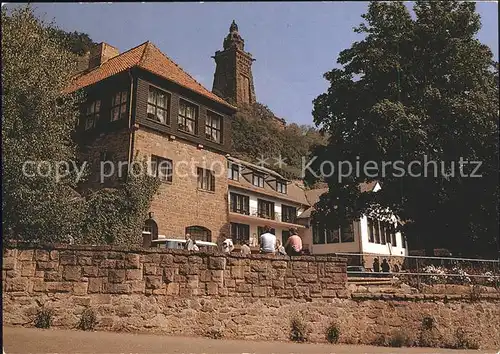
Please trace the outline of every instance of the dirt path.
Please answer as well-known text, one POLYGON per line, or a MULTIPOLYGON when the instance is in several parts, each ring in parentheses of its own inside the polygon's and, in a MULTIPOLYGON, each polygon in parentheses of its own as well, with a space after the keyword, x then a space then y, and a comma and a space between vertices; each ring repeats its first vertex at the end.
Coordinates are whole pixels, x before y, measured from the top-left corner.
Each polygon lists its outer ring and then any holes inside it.
POLYGON ((89 332, 66 330, 48 330, 14 327, 3 327, 3 345, 6 354, 23 353, 131 353, 145 353, 149 354, 162 353, 204 353, 208 354, 237 353, 297 353, 306 354, 329 353, 409 353, 488 353, 484 351, 465 351, 422 348, 386 348, 366 346, 358 346, 315 344, 298 344, 286 342, 258 342, 235 340, 215 340, 203 338, 172 337, 168 336, 139 334, 100 332, 89 332))

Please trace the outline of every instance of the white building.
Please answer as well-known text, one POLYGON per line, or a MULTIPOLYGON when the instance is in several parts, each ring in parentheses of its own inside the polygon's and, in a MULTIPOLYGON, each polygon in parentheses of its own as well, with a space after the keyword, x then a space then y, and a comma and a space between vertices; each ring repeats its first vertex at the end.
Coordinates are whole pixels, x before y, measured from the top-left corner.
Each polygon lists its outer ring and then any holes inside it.
MULTIPOLYGON (((356 257, 348 257, 351 264, 363 264, 368 269, 372 268, 373 260, 378 257, 380 262, 383 257, 390 257, 393 265, 400 264, 408 252, 406 241, 400 232, 394 232, 397 221, 395 216, 386 219, 369 215, 364 215, 347 228, 332 231, 313 225, 311 216, 314 206, 318 202, 321 195, 328 191, 328 188, 305 190, 306 197, 311 207, 299 216, 299 222, 305 226, 303 237, 303 242, 311 245, 309 250, 312 255, 323 255, 337 253, 350 253, 363 255, 356 257)), ((360 184, 361 192, 376 192, 382 188, 378 182, 360 184)))
POLYGON ((272 170, 249 163, 232 157, 228 157, 228 192, 230 235, 235 245, 248 241, 250 246, 257 247, 259 242, 259 237, 263 232, 263 228, 266 224, 271 227, 278 240, 284 243, 289 235, 289 228, 294 227, 298 229, 300 235, 306 227, 299 224, 297 217, 309 207, 304 190, 296 183, 285 178, 272 170))

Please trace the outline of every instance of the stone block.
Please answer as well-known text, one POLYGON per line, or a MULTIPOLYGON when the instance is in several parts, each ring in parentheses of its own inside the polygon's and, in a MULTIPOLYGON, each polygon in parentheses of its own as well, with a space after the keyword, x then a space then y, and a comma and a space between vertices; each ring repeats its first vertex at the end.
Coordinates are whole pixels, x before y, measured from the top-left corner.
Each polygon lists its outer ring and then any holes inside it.
POLYGON ((73 289, 73 283, 69 282, 45 282, 46 286, 46 291, 50 293, 68 293, 72 291, 73 289))
POLYGON ((159 265, 161 258, 159 254, 155 253, 150 253, 152 254, 148 254, 144 255, 144 263, 153 263, 159 265))
POLYGON ((252 296, 257 297, 266 297, 267 295, 267 287, 263 286, 253 286, 252 292, 252 296))
POLYGON ((224 281, 224 285, 225 287, 234 288, 236 287, 236 281, 233 279, 229 279, 225 278, 224 281))
POLYGON ((335 290, 327 289, 323 289, 321 293, 322 297, 327 298, 333 298, 337 296, 336 292, 335 290))
POLYGON ((126 279, 129 280, 142 280, 143 278, 143 274, 141 269, 127 269, 126 272, 126 279))
POLYGON ((284 280, 273 280, 272 283, 273 288, 276 289, 283 289, 285 287, 284 280))
POLYGON ((61 265, 77 265, 77 259, 76 255, 71 252, 64 251, 60 253, 59 257, 59 261, 61 265))
POLYGON ((34 255, 34 250, 19 250, 17 258, 20 261, 33 261, 34 255))
POLYGON ((242 266, 232 266, 231 269, 231 276, 236 279, 244 279, 245 275, 244 267, 242 266))
POLYGON ((189 256, 188 259, 188 263, 194 265, 199 265, 203 263, 203 259, 199 256, 189 256))
POLYGON ((87 307, 90 306, 91 302, 91 298, 89 297, 73 297, 72 299, 74 304, 76 305, 83 306, 87 307))
POLYGON ((224 270, 226 267, 226 258, 224 257, 218 257, 210 256, 209 259, 209 264, 208 268, 212 270, 224 270))
POLYGON ((311 294, 314 293, 320 293, 322 292, 322 288, 320 284, 312 284, 309 286, 309 290, 311 294))
POLYGON ((317 274, 308 273, 306 274, 302 274, 302 280, 307 283, 314 283, 318 281, 318 277, 317 274))
POLYGON ((108 273, 108 276, 109 282, 114 283, 122 283, 125 281, 126 277, 126 271, 123 269, 110 269, 108 273))
POLYGON ((45 250, 42 250, 39 249, 35 250, 35 259, 38 261, 48 261, 50 260, 50 256, 49 251, 45 250))
POLYGON ((168 267, 170 268, 164 268, 163 271, 164 280, 168 283, 173 282, 176 274, 176 270, 172 268, 168 267))
POLYGON ((74 266, 68 265, 64 267, 63 274, 63 279, 69 281, 78 281, 81 279, 82 275, 82 267, 78 266, 74 266))
POLYGON ((59 259, 59 251, 55 250, 51 250, 53 251, 50 251, 50 260, 54 260, 58 261, 59 259))
POLYGON ((63 279, 62 274, 60 271, 56 270, 57 271, 45 271, 44 278, 45 281, 54 282, 62 281, 63 279))
POLYGON ((26 277, 32 277, 35 275, 36 267, 36 262, 29 260, 31 261, 22 261, 21 264, 21 276, 26 277))
POLYGON ((125 259, 125 267, 128 269, 139 269, 140 267, 140 257, 138 254, 134 254, 128 253, 130 254, 126 254, 125 259))
POLYGON ((160 261, 159 265, 163 267, 168 266, 172 266, 174 263, 174 256, 171 254, 162 254, 160 257, 160 261))
POLYGON ((19 278, 15 278, 6 280, 6 291, 9 292, 21 292, 28 291, 29 286, 30 282, 28 278, 24 278, 20 277, 19 278))
POLYGON ((292 289, 275 289, 275 295, 276 297, 285 298, 293 298, 294 294, 294 290, 292 289))
POLYGON ((73 283, 73 294, 78 296, 85 295, 86 295, 88 291, 88 287, 89 283, 87 282, 75 282, 77 283, 73 283))
POLYGON ((15 269, 17 265, 17 261, 16 258, 10 257, 6 258, 3 258, 2 267, 3 270, 13 270, 15 269))
POLYGON ((34 279, 33 280, 33 291, 36 292, 45 292, 46 290, 45 282, 44 279, 36 278, 34 279))
POLYGON ((156 275, 158 267, 154 264, 144 264, 144 274, 147 275, 156 275))
POLYGON ((252 285, 251 284, 241 283, 242 284, 237 284, 236 288, 236 292, 241 293, 250 293, 252 289, 252 285))
POLYGON ((147 289, 157 289, 161 288, 163 284, 161 276, 145 276, 145 284, 147 289))
POLYGON ((284 269, 286 269, 288 265, 288 262, 286 261, 273 261, 272 264, 273 268, 284 269))
POLYGON ((179 293, 179 284, 175 283, 171 283, 167 285, 167 295, 178 295, 179 293))
POLYGON ((218 295, 218 291, 219 287, 218 283, 214 282, 210 282, 206 284, 206 290, 208 295, 218 295))
POLYGON ((58 269, 59 265, 59 262, 55 261, 38 261, 37 264, 37 269, 42 270, 54 270, 58 269))
POLYGON ((259 275, 256 273, 250 273, 245 276, 245 281, 249 284, 257 284, 259 281, 259 275))
POLYGON ((297 279, 295 278, 291 278, 287 277, 286 279, 285 277, 285 284, 288 286, 295 286, 297 283, 297 279))
POLYGON ((130 294, 131 292, 130 284, 124 283, 120 284, 112 283, 106 283, 108 284, 104 284, 104 292, 111 294, 130 294))
POLYGON ((82 275, 85 277, 97 277, 99 272, 99 268, 96 266, 83 266, 82 269, 82 275))
POLYGON ((99 293, 103 291, 103 278, 90 278, 88 284, 88 293, 99 293))
POLYGON ((92 265, 92 257, 88 256, 78 256, 77 260, 77 264, 83 266, 88 266, 92 265))
POLYGON ((131 293, 137 294, 141 294, 144 293, 145 289, 145 282, 142 280, 139 280, 135 281, 130 281, 126 283, 130 284, 131 293))
POLYGON ((307 272, 308 270, 308 264, 307 262, 293 261, 295 262, 291 262, 292 266, 292 269, 294 273, 297 272, 307 272))
POLYGON ((99 264, 99 268, 109 269, 113 269, 116 268, 116 260, 112 259, 103 259, 99 264))
POLYGON ((254 272, 263 272, 267 271, 268 267, 268 262, 264 261, 256 261, 251 264, 251 270, 254 272))

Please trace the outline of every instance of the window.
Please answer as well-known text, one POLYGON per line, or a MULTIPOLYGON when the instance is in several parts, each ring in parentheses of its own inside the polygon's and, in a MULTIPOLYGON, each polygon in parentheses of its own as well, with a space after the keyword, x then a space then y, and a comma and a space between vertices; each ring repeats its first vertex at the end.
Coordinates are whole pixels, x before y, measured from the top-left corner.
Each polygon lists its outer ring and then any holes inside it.
MULTIPOLYGON (((384 246, 387 242, 388 231, 387 228, 387 223, 383 222, 379 222, 380 233, 381 237, 381 244, 384 244, 384 246)), ((389 238, 389 242, 390 244, 390 240, 389 238)))
POLYGON ((198 107, 183 100, 180 100, 179 103, 178 126, 178 129, 186 132, 192 134, 196 134, 197 130, 197 125, 198 111, 198 107))
POLYGON ((125 91, 121 92, 119 92, 115 94, 112 98, 111 111, 111 121, 115 121, 121 119, 126 118, 127 110, 127 99, 128 93, 125 91))
POLYGON ((391 243, 393 247, 398 247, 397 242, 396 233, 394 225, 391 224, 390 227, 390 229, 391 243))
POLYGON ((260 174, 255 174, 254 172, 253 177, 253 185, 259 187, 263 188, 264 186, 264 176, 260 174))
POLYGON ((207 111, 205 130, 206 139, 219 143, 223 142, 222 141, 222 118, 221 116, 209 111, 207 111))
POLYGON ((280 193, 286 194, 287 192, 287 186, 286 182, 282 181, 277 181, 276 184, 276 190, 280 193))
POLYGON ((242 214, 249 215, 249 197, 247 196, 234 193, 230 192, 230 208, 231 212, 234 212, 242 214))
POLYGON ((215 178, 213 172, 209 170, 201 168, 197 168, 198 180, 198 189, 200 189, 210 191, 215 191, 215 178))
POLYGON ((185 232, 190 234, 192 239, 196 241, 203 241, 210 242, 211 240, 211 231, 207 228, 200 226, 188 226, 190 227, 186 227, 185 232))
POLYGON ((274 203, 260 199, 258 199, 258 216, 262 218, 270 219, 274 219, 274 203))
POLYGON ((296 223, 296 219, 297 213, 296 208, 294 207, 283 205, 282 206, 282 222, 295 223, 296 223))
POLYGON ((163 124, 170 125, 170 117, 169 113, 170 109, 170 94, 151 86, 150 85, 149 89, 147 111, 147 118, 153 120, 157 121, 163 124))
POLYGON ((246 241, 247 242, 249 242, 250 237, 250 229, 249 225, 242 224, 236 223, 232 223, 230 224, 231 232, 231 237, 233 241, 234 244, 242 244, 246 241))
POLYGON ((160 180, 168 182, 172 182, 173 178, 173 168, 171 160, 155 156, 151 156, 151 174, 156 177, 160 177, 160 180))
POLYGON ((87 105, 86 113, 85 126, 85 130, 88 130, 93 128, 96 126, 100 116, 100 106, 101 102, 102 101, 98 100, 87 105))
POLYGON ((239 178, 240 166, 235 164, 230 163, 228 169, 228 178, 232 180, 239 181, 239 178))
POLYGON ((329 243, 339 243, 340 241, 340 233, 338 229, 334 230, 326 230, 326 242, 329 243))
POLYGON ((325 244, 325 230, 322 226, 318 225, 315 225, 313 228, 313 244, 325 244))
POLYGON ((341 228, 340 237, 341 235, 341 243, 352 242, 354 242, 354 234, 353 223, 341 228))
POLYGON ((367 219, 367 224, 368 232, 369 242, 374 243, 374 224, 372 219, 370 218, 367 219))
POLYGON ((373 224, 375 243, 381 244, 380 243, 380 233, 378 220, 374 220, 373 224))

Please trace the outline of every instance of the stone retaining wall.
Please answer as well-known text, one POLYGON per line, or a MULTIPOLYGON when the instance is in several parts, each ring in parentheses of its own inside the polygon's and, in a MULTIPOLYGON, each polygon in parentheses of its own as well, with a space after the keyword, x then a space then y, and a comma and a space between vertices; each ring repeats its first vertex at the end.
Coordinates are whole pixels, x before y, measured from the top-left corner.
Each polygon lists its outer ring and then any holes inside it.
POLYGON ((477 337, 482 347, 494 349, 500 347, 500 297, 496 294, 479 294, 474 299, 467 295, 432 295, 410 294, 404 295, 350 294, 346 289, 345 260, 333 257, 286 257, 255 255, 250 256, 192 253, 181 251, 109 247, 55 246, 39 248, 18 245, 4 248, 3 261, 3 312, 4 324, 33 326, 33 320, 42 307, 54 309, 54 327, 77 328, 83 309, 90 308, 96 312, 99 330, 151 332, 180 335, 220 335, 225 338, 237 338, 267 340, 288 340, 290 331, 290 318, 299 314, 308 328, 310 341, 324 341, 327 327, 333 320, 340 329, 341 342, 371 344, 383 338, 388 338, 400 330, 417 337, 424 317, 433 317, 441 342, 451 342, 457 329, 465 330, 470 336, 477 337))

